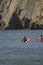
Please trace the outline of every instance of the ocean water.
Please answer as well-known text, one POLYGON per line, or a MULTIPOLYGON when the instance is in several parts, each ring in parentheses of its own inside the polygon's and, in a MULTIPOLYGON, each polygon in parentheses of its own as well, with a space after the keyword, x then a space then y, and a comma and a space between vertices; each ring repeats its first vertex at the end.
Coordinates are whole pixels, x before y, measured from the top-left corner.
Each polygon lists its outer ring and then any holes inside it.
POLYGON ((42 34, 43 36, 43 30, 3 30, 5 31, 0 31, 0 65, 43 65, 43 41, 42 43, 38 41, 38 37, 42 34), (24 36, 26 36, 28 39, 28 37, 32 39, 31 40, 29 43, 25 43, 21 41, 24 36))

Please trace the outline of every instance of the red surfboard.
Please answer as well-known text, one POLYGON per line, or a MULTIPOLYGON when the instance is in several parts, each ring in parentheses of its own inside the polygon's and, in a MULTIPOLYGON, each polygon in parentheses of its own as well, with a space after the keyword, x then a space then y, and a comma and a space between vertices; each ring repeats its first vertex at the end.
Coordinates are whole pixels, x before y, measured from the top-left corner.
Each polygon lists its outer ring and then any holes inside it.
POLYGON ((42 42, 43 39, 40 37, 38 39, 39 42, 42 42))
POLYGON ((29 38, 27 38, 27 42, 30 42, 32 40, 29 38))

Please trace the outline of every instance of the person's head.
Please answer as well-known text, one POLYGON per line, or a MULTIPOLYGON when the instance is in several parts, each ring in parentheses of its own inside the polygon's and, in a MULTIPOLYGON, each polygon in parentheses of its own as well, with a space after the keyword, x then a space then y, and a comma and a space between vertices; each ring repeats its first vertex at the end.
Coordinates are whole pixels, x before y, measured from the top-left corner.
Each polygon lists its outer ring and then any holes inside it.
POLYGON ((26 38, 26 36, 23 37, 26 38))
POLYGON ((41 36, 42 38, 42 35, 41 36))

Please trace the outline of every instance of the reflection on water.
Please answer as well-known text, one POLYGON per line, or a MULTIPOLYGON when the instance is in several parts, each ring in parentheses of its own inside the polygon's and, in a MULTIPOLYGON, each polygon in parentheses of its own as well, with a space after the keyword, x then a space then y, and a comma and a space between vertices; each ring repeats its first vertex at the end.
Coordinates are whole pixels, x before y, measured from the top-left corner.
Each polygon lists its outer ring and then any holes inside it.
POLYGON ((43 31, 39 30, 40 31, 36 30, 35 31, 33 30, 34 31, 30 30, 31 31, 25 30, 16 30, 10 31, 12 30, 6 31, 8 30, 4 31, 0 31, 0 65, 43 65, 43 42, 41 43, 42 42, 38 42, 38 38, 42 33, 43 35, 43 31), (25 43, 21 41, 24 36, 29 37, 31 38, 31 42, 29 43, 25 43))

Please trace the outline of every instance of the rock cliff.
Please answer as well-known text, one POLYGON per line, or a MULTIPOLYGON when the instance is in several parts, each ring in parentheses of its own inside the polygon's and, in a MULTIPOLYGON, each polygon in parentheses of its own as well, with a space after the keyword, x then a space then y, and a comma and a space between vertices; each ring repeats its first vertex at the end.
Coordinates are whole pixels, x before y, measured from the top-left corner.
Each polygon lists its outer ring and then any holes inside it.
POLYGON ((43 0, 0 0, 0 28, 1 30, 6 29, 27 29, 25 28, 32 29, 43 29, 43 0))

